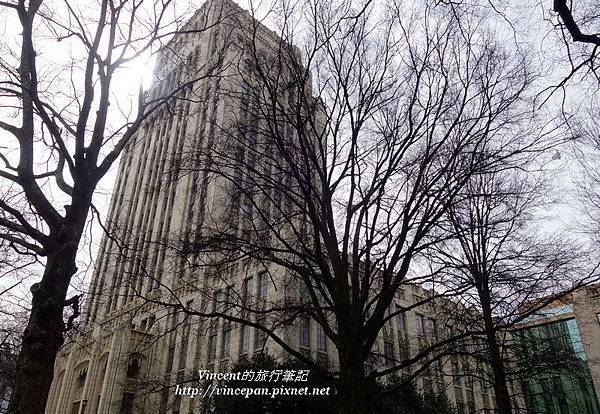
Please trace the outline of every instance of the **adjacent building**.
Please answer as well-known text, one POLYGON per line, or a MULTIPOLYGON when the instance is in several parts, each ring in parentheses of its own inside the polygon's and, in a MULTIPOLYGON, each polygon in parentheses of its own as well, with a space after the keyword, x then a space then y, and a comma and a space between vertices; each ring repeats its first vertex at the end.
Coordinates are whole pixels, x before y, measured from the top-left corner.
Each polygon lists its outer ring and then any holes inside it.
POLYGON ((514 349, 517 350, 516 361, 521 374, 514 385, 521 410, 525 413, 572 414, 600 414, 598 398, 600 394, 600 367, 599 363, 600 351, 600 285, 593 285, 578 289, 567 295, 551 301, 539 311, 528 317, 516 326, 514 332, 514 349))

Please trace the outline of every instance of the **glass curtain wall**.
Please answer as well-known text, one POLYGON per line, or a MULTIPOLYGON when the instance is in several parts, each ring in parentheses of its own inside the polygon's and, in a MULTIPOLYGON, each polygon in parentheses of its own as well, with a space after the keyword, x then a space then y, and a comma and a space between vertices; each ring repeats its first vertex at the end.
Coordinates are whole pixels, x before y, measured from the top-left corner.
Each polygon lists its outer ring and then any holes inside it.
POLYGON ((516 332, 517 345, 517 352, 521 374, 521 385, 528 414, 600 414, 600 407, 593 385, 582 340, 575 319, 569 319, 522 329, 516 332))

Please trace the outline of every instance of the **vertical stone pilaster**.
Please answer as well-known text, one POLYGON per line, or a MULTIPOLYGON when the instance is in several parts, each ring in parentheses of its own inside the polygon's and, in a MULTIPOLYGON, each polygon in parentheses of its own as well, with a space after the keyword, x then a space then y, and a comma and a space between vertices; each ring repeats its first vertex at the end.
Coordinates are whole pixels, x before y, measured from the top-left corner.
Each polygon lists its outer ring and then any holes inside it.
POLYGON ((58 376, 56 370, 57 368, 55 363, 55 374, 48 399, 46 405, 45 410, 45 414, 53 414, 55 410, 57 401, 61 394, 61 388, 63 388, 65 372, 58 370, 58 376), (62 373, 61 379, 57 378, 62 373))
POLYGON ((63 377, 62 384, 58 393, 58 402, 55 410, 52 414, 56 414, 67 413, 69 403, 71 402, 70 400, 72 380, 73 374, 73 367, 76 350, 72 347, 67 360, 63 377))
POLYGON ((91 402, 89 397, 90 395, 94 396, 93 390, 95 389, 97 372, 99 362, 98 359, 98 349, 100 345, 100 341, 95 340, 93 345, 85 383, 82 392, 81 399, 81 403, 79 413, 82 414, 89 412, 90 402, 91 402))
POLYGON ((119 367, 119 361, 121 354, 123 340, 121 335, 117 332, 115 332, 111 341, 107 365, 102 386, 100 399, 97 410, 98 414, 110 414, 110 408, 113 401, 113 392, 117 377, 117 371, 119 367))

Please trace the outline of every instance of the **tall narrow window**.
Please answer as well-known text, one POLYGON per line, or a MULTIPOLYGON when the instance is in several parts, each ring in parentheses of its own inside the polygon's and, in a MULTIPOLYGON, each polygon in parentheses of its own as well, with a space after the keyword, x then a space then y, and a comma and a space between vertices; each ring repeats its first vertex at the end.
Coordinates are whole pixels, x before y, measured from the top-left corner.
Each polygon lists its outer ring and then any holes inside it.
POLYGON ((439 360, 435 360, 437 361, 433 361, 431 365, 435 376, 438 381, 443 381, 443 377, 444 375, 442 367, 439 360))
POLYGON ((253 279, 254 278, 250 277, 244 280, 242 293, 242 297, 245 304, 249 303, 251 300, 253 293, 253 279))
POLYGON ((402 308, 398 305, 396 305, 396 312, 399 312, 397 316, 396 317, 397 325, 397 329, 400 335, 405 335, 406 328, 405 317, 405 313, 401 312, 402 308))
POLYGON ((405 336, 404 338, 400 338, 399 343, 398 341, 399 349, 399 356, 401 360, 405 360, 409 358, 410 354, 409 345, 407 340, 405 336))
MULTIPOLYGON (((185 305, 185 309, 188 311, 193 311, 193 300, 188 300, 185 305)), ((184 323, 185 321, 185 326, 188 326, 191 322, 191 314, 190 316, 187 312, 185 315, 184 323)))
POLYGON ((467 390, 466 393, 467 406, 467 410, 468 414, 475 414, 476 412, 476 408, 474 395, 473 390, 467 390))
POLYGON ((222 349, 221 358, 222 359, 229 359, 231 352, 231 329, 227 329, 229 330, 223 331, 222 349))
POLYGON ((123 395, 121 403, 120 413, 123 414, 129 414, 133 413, 134 399, 134 394, 129 392, 124 392, 123 395))
POLYGON ((173 368, 175 352, 175 346, 173 345, 169 348, 167 356, 166 373, 168 373, 172 372, 173 368))
POLYGON ((167 406, 170 392, 170 387, 167 385, 170 385, 170 375, 166 375, 164 380, 164 384, 167 386, 162 387, 160 404, 159 409, 159 414, 163 414, 166 413, 167 406))
POLYGON ((244 122, 244 118, 247 116, 248 112, 248 107, 249 107, 248 103, 248 98, 250 90, 250 86, 248 82, 245 80, 243 80, 241 86, 242 98, 240 104, 240 117, 242 118, 242 122, 244 122))
POLYGON ((317 324, 317 349, 320 351, 326 351, 327 349, 327 339, 325 331, 321 324, 317 324))
POLYGON ((210 363, 214 362, 214 361, 216 357, 217 335, 215 332, 214 334, 210 335, 208 339, 207 351, 208 358, 208 362, 210 363))
POLYGON ((77 380, 77 388, 83 388, 85 384, 87 375, 87 368, 83 368, 79 373, 77 380))
POLYGON ((171 330, 175 330, 179 323, 179 319, 180 313, 177 309, 173 309, 172 315, 171 318, 171 330))
POLYGON ((244 355, 248 353, 249 352, 250 342, 250 327, 247 325, 242 325, 240 331, 240 354, 244 355))
POLYGON ((456 404, 457 412, 459 414, 465 414, 465 409, 463 391, 462 389, 458 387, 454 387, 454 391, 456 404))
POLYGON ((129 362, 129 364, 127 368, 127 378, 130 378, 135 379, 138 377, 140 370, 140 364, 138 358, 133 357, 129 362))
MULTIPOLYGON (((273 188, 272 183, 272 179, 271 174, 272 176, 271 163, 266 160, 263 163, 263 173, 264 197, 265 199, 263 207, 264 213, 268 221, 270 217, 271 208, 272 192, 273 188)), ((267 153, 270 150, 270 145, 267 149, 267 153)))
POLYGON ((384 362, 385 366, 390 366, 392 365, 394 360, 395 360, 393 342, 387 340, 385 341, 384 342, 384 362))
POLYGON ((436 323, 435 319, 429 318, 427 321, 427 334, 429 338, 433 340, 437 339, 437 332, 436 323))
POLYGON ((425 320, 424 316, 419 314, 415 314, 416 318, 416 324, 417 336, 422 337, 424 336, 425 332, 425 320))
POLYGON ((310 348, 310 319, 305 316, 300 318, 299 325, 299 347, 310 348))
POLYGON ((221 301, 220 295, 221 297, 221 292, 218 290, 213 293, 213 298, 212 302, 211 307, 212 312, 216 312, 216 311, 218 308, 221 301))
POLYGON ((235 306, 235 298, 233 292, 233 288, 230 286, 228 286, 225 291, 225 295, 224 304, 225 312, 227 315, 231 315, 232 311, 235 306))
POLYGON ((146 331, 146 332, 151 330, 156 320, 156 316, 154 315, 153 315, 149 317, 148 320, 146 331))
POLYGON ((427 394, 432 394, 433 392, 433 384, 430 378, 423 378, 422 382, 423 384, 423 391, 427 394))
MULTIPOLYGON (((252 235, 253 227, 253 201, 250 194, 247 193, 242 195, 242 204, 241 211, 243 223, 241 237, 244 240, 250 240, 252 235)), ((246 191, 250 191, 249 189, 246 191)))
POLYGON ((182 341, 181 344, 181 351, 179 357, 179 369, 184 369, 186 365, 187 356, 189 343, 189 333, 186 331, 183 335, 182 341))
POLYGON ((264 300, 267 298, 268 290, 268 273, 266 272, 261 272, 259 275, 259 289, 258 296, 259 300, 264 300))
POLYGON ((458 362, 456 359, 452 359, 454 360, 451 360, 451 365, 453 380, 455 384, 456 385, 460 387, 461 385, 461 377, 458 362))

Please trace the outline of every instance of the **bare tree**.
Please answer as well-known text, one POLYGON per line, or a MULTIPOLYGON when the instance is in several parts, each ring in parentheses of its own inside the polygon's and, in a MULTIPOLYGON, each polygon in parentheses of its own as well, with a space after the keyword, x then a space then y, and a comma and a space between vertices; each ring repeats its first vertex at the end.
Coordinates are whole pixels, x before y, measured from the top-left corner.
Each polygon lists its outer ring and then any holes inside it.
POLYGON ((564 45, 565 53, 562 58, 569 66, 569 70, 562 79, 552 90, 556 90, 562 88, 578 76, 582 79, 589 77, 596 82, 600 79, 597 72, 597 56, 600 39, 598 35, 598 25, 597 6, 594 2, 582 1, 553 0, 552 6, 555 13, 552 20, 561 43, 564 45))
MULTIPOLYGON (((569 5, 567 0, 553 0, 553 9, 561 19, 564 29, 566 29, 571 36, 574 42, 581 42, 591 44, 595 46, 600 46, 600 39, 595 30, 595 15, 584 13, 580 18, 576 18, 573 14, 572 10, 573 4, 569 5), (588 29, 593 29, 591 33, 585 33, 588 29)), ((584 1, 580 1, 575 4, 579 6, 584 10, 590 6, 592 6, 584 1)), ((595 56, 596 50, 595 48, 590 56, 595 56)))
MULTIPOLYGON (((0 127, 9 144, 1 148, 2 167, 0 173, 3 195, 0 201, 0 238, 11 244, 17 251, 42 257, 45 262, 42 278, 30 288, 33 295, 29 320, 23 336, 10 408, 10 413, 42 413, 52 378, 55 356, 64 339, 64 333, 79 313, 79 296, 67 299, 69 283, 76 272, 75 260, 96 187, 137 132, 144 119, 173 102, 189 84, 211 75, 210 67, 198 68, 197 76, 186 84, 172 83, 172 88, 152 97, 141 94, 136 102, 129 104, 118 100, 117 79, 124 67, 142 56, 150 55, 180 28, 180 20, 189 9, 177 9, 174 2, 135 2, 106 0, 83 7, 79 2, 46 3, 41 0, 0 1, 1 11, 17 24, 21 34, 19 44, 2 43, 0 91, 2 98, 2 118, 0 127), (66 324, 63 319, 64 307, 73 307, 74 313, 66 324), (70 51, 67 56, 53 51, 70 51)), ((206 27, 187 27, 179 32, 178 42, 187 34, 201 32, 206 27)))
POLYGON ((541 227, 543 220, 538 210, 546 201, 548 190, 536 173, 514 168, 502 168, 480 175, 474 175, 461 192, 447 212, 449 231, 453 238, 435 247, 432 257, 443 269, 439 273, 447 273, 447 280, 440 282, 447 287, 456 284, 465 288, 461 300, 467 308, 476 308, 483 322, 480 326, 485 343, 485 356, 491 368, 498 412, 506 414, 513 412, 507 383, 514 370, 514 363, 511 359, 511 335, 506 334, 514 324, 520 322, 557 298, 594 280, 594 269, 584 269, 590 261, 582 247, 564 237, 548 234, 541 227))
POLYGON ((370 413, 374 397, 372 381, 416 363, 444 344, 444 340, 390 368, 370 370, 369 360, 377 356, 376 343, 385 324, 406 309, 390 309, 403 285, 430 281, 421 270, 425 252, 448 237, 440 223, 474 175, 481 174, 508 160, 522 159, 546 147, 556 130, 539 122, 527 105, 533 77, 523 56, 511 56, 477 20, 470 20, 471 31, 457 30, 456 16, 425 8, 375 7, 367 2, 352 5, 311 0, 298 5, 280 3, 280 40, 266 51, 259 26, 242 27, 244 49, 236 64, 241 70, 223 99, 229 98, 225 120, 214 120, 221 137, 194 152, 178 169, 178 178, 190 174, 203 182, 214 198, 208 204, 206 190, 198 191, 199 219, 188 227, 180 243, 172 247, 173 274, 204 275, 178 281, 182 288, 195 290, 205 298, 202 307, 189 308, 178 299, 177 289, 172 288, 170 300, 154 299, 137 290, 136 295, 207 318, 217 318, 257 329, 288 353, 311 364, 286 337, 284 327, 309 318, 318 324, 335 347, 339 361, 337 377, 342 413, 370 413), (279 290, 274 297, 249 298, 235 278, 249 268, 263 269, 270 285, 279 290))

